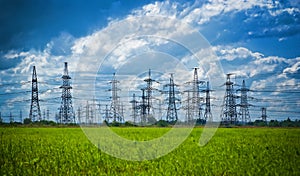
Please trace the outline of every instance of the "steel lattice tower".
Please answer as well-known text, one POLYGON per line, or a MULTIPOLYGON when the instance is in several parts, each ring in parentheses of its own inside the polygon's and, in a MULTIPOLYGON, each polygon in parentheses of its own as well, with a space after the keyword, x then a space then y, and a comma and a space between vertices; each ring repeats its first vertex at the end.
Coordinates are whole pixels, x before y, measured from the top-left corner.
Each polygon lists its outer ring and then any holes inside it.
POLYGON ((184 108, 186 111, 186 122, 190 123, 191 122, 198 119, 201 119, 202 117, 201 99, 203 99, 200 96, 200 85, 206 83, 203 81, 199 81, 198 76, 198 68, 194 68, 193 79, 193 81, 185 83, 193 86, 191 87, 193 88, 183 91, 187 93, 186 105, 184 108))
POLYGON ((75 116, 73 110, 72 101, 72 97, 71 92, 72 86, 70 86, 70 82, 71 78, 68 73, 68 65, 66 61, 64 64, 64 73, 62 77, 63 83, 63 85, 59 87, 62 89, 62 94, 61 99, 62 97, 61 104, 61 105, 59 113, 59 117, 60 123, 75 123, 75 116))
POLYGON ((193 117, 196 119, 200 119, 201 112, 200 109, 200 100, 199 87, 198 72, 198 68, 194 68, 193 84, 192 97, 193 114, 193 117))
POLYGON ((141 115, 140 113, 141 118, 140 118, 142 126, 143 125, 145 125, 147 120, 146 116, 147 116, 148 103, 146 103, 147 96, 146 98, 145 93, 145 89, 141 89, 142 93, 142 101, 140 105, 139 106, 140 111, 141 115))
POLYGON ((108 105, 106 105, 105 112, 105 119, 106 123, 109 123, 109 110, 108 105))
POLYGON ((187 90, 189 91, 186 91, 188 95, 187 96, 187 101, 186 99, 187 103, 186 107, 183 108, 186 109, 186 122, 188 123, 192 121, 193 119, 191 111, 192 107, 191 108, 191 103, 190 92, 192 91, 187 90))
POLYGON ((79 107, 78 106, 77 113, 78 124, 79 124, 83 123, 81 121, 81 108, 79 107))
POLYGON ((240 115, 241 122, 244 124, 251 121, 250 117, 249 108, 247 108, 251 105, 248 103, 248 99, 247 92, 250 91, 247 87, 246 89, 245 80, 243 80, 241 89, 236 90, 241 92, 240 102, 239 106, 240 106, 239 116, 240 115))
POLYGON ((146 96, 143 97, 147 100, 146 101, 147 114, 148 116, 152 113, 150 113, 152 109, 153 116, 154 114, 152 103, 152 94, 153 90, 156 90, 152 87, 152 83, 157 81, 155 81, 155 80, 151 78, 151 69, 149 69, 148 76, 149 77, 143 80, 147 83, 147 87, 145 88, 146 92, 146 96))
POLYGON ((172 121, 176 121, 178 120, 177 111, 178 109, 176 107, 176 101, 179 101, 178 97, 177 99, 175 95, 176 94, 180 93, 177 90, 175 93, 175 86, 177 86, 178 85, 174 84, 173 74, 170 75, 170 80, 169 84, 164 85, 164 87, 168 87, 170 89, 165 93, 168 93, 168 99, 167 97, 168 102, 168 106, 166 120, 170 122, 172 121))
POLYGON ((120 81, 116 80, 115 72, 113 75, 113 79, 110 81, 111 85, 111 89, 108 90, 112 92, 111 103, 110 111, 112 114, 113 121, 116 121, 121 122, 123 117, 121 110, 120 97, 118 96, 118 92, 121 90, 118 87, 119 82, 120 81))
POLYGON ((207 121, 212 122, 213 120, 212 114, 211 111, 210 96, 210 92, 213 90, 210 90, 209 82, 207 80, 207 86, 205 90, 204 91, 206 95, 205 98, 205 106, 204 119, 207 121))
POLYGON ((267 122, 267 119, 266 108, 264 107, 261 108, 262 114, 261 116, 262 120, 262 121, 267 122))
POLYGON ((135 94, 133 94, 133 98, 130 102, 132 105, 132 115, 131 115, 133 118, 133 123, 136 124, 137 116, 137 112, 138 106, 137 105, 138 101, 136 99, 135 94))
POLYGON ((228 123, 235 124, 237 120, 236 103, 235 99, 236 97, 234 94, 234 89, 233 87, 234 83, 230 80, 230 76, 233 74, 227 74, 227 80, 225 84, 226 86, 226 90, 222 107, 221 118, 223 123, 227 124, 228 123))
POLYGON ((41 120, 41 113, 39 104, 38 91, 38 84, 36 70, 35 66, 33 66, 32 83, 32 88, 31 105, 30 110, 29 117, 31 121, 37 121, 41 120))
POLYGON ((200 119, 202 118, 202 113, 200 92, 200 85, 206 83, 203 81, 199 81, 198 76, 198 68, 194 68, 193 81, 188 83, 192 83, 192 88, 191 93, 192 91, 192 95, 188 100, 189 104, 188 108, 189 112, 189 117, 190 115, 191 120, 200 119))

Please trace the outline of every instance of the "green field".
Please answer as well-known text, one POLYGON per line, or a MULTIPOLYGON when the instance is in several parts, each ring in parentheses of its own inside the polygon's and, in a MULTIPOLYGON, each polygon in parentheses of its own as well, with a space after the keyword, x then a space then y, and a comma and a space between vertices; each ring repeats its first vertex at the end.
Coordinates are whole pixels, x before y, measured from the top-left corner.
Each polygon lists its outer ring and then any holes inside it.
MULTIPOLYGON (((199 147, 198 142, 203 128, 195 128, 186 141, 173 151, 167 155, 160 158, 148 161, 127 161, 116 158, 102 152, 90 142, 80 128, 0 128, 0 175, 300 175, 300 128, 294 128, 289 129, 281 128, 219 128, 214 136, 205 147, 199 147)), ((113 128, 117 133, 128 138, 136 138, 139 140, 148 140, 152 138, 160 136, 170 129, 166 128, 113 128)))

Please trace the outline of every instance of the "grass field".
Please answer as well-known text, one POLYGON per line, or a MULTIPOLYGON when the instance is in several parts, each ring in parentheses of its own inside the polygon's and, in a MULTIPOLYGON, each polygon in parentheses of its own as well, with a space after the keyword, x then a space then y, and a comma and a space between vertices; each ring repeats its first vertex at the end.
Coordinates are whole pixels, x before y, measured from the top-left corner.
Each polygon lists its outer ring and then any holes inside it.
MULTIPOLYGON (((148 161, 127 161, 115 158, 102 152, 90 142, 80 128, 0 128, 0 175, 300 175, 300 128, 289 129, 279 128, 219 128, 214 136, 205 147, 199 147, 198 142, 203 128, 195 128, 188 138, 176 149, 167 155, 160 158, 148 161)), ((148 140, 163 134, 170 129, 164 128, 113 128, 117 133, 129 138, 137 138, 140 140, 148 140)))

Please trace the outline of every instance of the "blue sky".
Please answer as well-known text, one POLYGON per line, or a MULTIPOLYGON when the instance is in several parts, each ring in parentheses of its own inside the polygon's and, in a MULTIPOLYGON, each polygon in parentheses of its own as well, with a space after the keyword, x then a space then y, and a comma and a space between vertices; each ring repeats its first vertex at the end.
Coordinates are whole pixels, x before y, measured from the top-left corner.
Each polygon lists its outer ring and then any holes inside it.
MULTIPOLYGON (((16 0, 0 1, 0 64, 0 110, 5 119, 11 111, 17 120, 21 109, 23 113, 23 119, 28 115, 30 104, 30 85, 32 66, 36 64, 38 77, 42 112, 46 109, 51 109, 51 117, 55 114, 60 102, 59 97, 61 92, 58 88, 61 83, 60 77, 63 71, 63 62, 68 60, 71 77, 76 75, 82 86, 80 92, 74 92, 74 98, 80 98, 91 91, 87 89, 89 83, 83 84, 91 75, 86 71, 95 65, 99 66, 95 60, 102 56, 107 56, 106 47, 116 48, 105 63, 115 68, 131 56, 138 61, 140 53, 153 50, 165 53, 171 57, 186 57, 186 51, 175 44, 171 46, 159 40, 151 39, 133 39, 125 44, 116 46, 116 39, 126 35, 127 30, 117 29, 120 33, 115 34, 109 30, 124 20, 136 17, 148 17, 154 16, 165 17, 183 22, 199 32, 207 41, 217 56, 224 73, 235 73, 232 80, 241 85, 242 79, 246 79, 246 84, 252 91, 248 95, 254 98, 249 102, 255 106, 250 107, 251 118, 255 121, 260 115, 260 107, 267 107, 269 120, 274 119, 282 120, 288 117, 300 119, 300 83, 300 5, 299 1, 275 1, 259 0, 237 1, 232 0, 222 1, 215 0, 205 1, 196 0, 188 2, 172 0, 168 1, 62 1, 55 0, 47 1, 30 0, 26 1, 16 0), (87 75, 82 78, 83 72, 87 75)), ((214 94, 216 101, 222 99, 224 87, 220 87, 225 81, 214 84, 212 88, 216 90, 214 94)), ((107 88, 106 81, 111 78, 103 77, 100 88, 105 92, 107 88)), ((153 24, 149 23, 155 29, 154 34, 160 34, 153 24)), ((114 72, 108 68, 105 72, 110 75, 114 72)), ((144 57, 154 58, 151 54, 146 55, 140 54, 144 57)), ((74 110, 83 105, 74 104, 74 110)), ((165 21, 158 21, 157 26, 162 25, 165 21)), ((225 78, 223 76, 219 76, 216 80, 225 78)))

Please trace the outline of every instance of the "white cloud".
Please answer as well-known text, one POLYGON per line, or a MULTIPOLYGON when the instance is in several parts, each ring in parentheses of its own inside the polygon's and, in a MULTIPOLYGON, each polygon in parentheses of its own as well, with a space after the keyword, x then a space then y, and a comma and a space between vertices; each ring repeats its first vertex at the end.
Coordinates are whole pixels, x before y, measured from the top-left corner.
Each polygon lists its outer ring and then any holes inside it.
MULTIPOLYGON (((295 73, 299 73, 300 71, 300 61, 297 62, 290 67, 285 68, 283 71, 283 73, 286 73, 284 74, 289 73, 293 73, 291 74, 295 73)), ((300 58, 297 59, 300 60, 300 58)))
MULTIPOLYGON (((257 0, 242 1, 238 2, 234 0, 223 1, 219 0, 210 0, 207 4, 199 0, 191 4, 188 2, 182 4, 170 1, 156 2, 144 6, 140 9, 135 10, 123 20, 112 20, 108 26, 89 35, 76 39, 72 36, 68 34, 63 34, 49 42, 44 51, 31 50, 27 52, 22 52, 12 51, 3 56, 7 59, 23 58, 21 62, 14 68, 8 70, 0 73, 11 78, 10 72, 13 72, 14 79, 31 79, 32 66, 36 65, 39 80, 45 80, 59 77, 63 71, 63 61, 69 62, 69 68, 70 74, 76 72, 76 78, 83 82, 73 85, 76 87, 75 98, 86 94, 85 98, 91 98, 93 94, 84 92, 85 89, 91 89, 90 85, 94 83, 94 79, 100 66, 103 61, 104 57, 111 56, 106 62, 115 69, 119 68, 126 64, 128 58, 146 53, 155 51, 158 47, 171 46, 167 44, 174 43, 178 45, 183 44, 184 47, 192 49, 189 54, 185 53, 181 57, 181 64, 172 64, 166 63, 159 65, 164 68, 166 72, 175 72, 175 80, 182 83, 193 75, 190 67, 197 66, 206 70, 198 73, 203 78, 211 77, 214 87, 225 81, 222 68, 219 64, 218 59, 225 61, 233 61, 242 60, 243 64, 238 63, 239 65, 235 70, 231 68, 225 68, 240 75, 248 76, 253 78, 262 74, 276 72, 278 68, 284 73, 299 73, 300 61, 294 58, 290 59, 276 56, 266 56, 262 53, 252 51, 245 47, 220 46, 215 46, 206 50, 207 45, 194 40, 197 36, 197 31, 184 24, 185 23, 196 24, 202 26, 213 18, 226 13, 234 13, 253 8, 261 8, 272 9, 279 5, 271 1, 257 0), (195 58, 190 58, 192 52, 201 60, 194 61, 195 58), (220 58, 212 56, 212 52, 216 52, 220 58), (174 66, 167 70, 168 64, 174 66), (181 22, 176 21, 176 18, 182 20, 181 22), (141 20, 136 20, 137 15, 141 20), (151 16, 148 18, 142 18, 145 16, 151 16), (149 35, 146 37, 139 37, 145 35, 149 35)), ((253 81, 252 88, 263 89, 273 82, 277 82, 289 78, 274 75, 264 79, 253 81)), ((287 8, 282 10, 270 11, 271 15, 275 16, 285 13, 291 14, 299 13, 299 9, 295 8, 287 8)), ((143 67, 150 67, 152 58, 148 55, 143 55, 145 60, 143 67)), ((52 89, 45 92, 41 98, 51 97, 52 89)), ((22 86, 21 89, 28 90, 28 86, 22 86)), ((283 25, 277 30, 286 30, 283 25)), ((164 74, 161 78, 167 78, 169 74, 164 74)), ((291 80, 285 80, 287 84, 292 84, 291 80)), ((168 54, 172 55, 175 51, 170 50, 168 54)), ((252 35, 251 31, 248 35, 252 35)), ((136 83, 133 87, 137 87, 136 83)))
POLYGON ((229 46, 216 46, 212 48, 215 49, 213 50, 221 55, 220 59, 224 59, 230 61, 237 59, 259 59, 263 57, 263 54, 258 52, 253 52, 248 49, 244 47, 241 47, 233 48, 229 46))
POLYGON ((282 9, 277 9, 273 11, 270 10, 269 12, 272 16, 276 16, 281 15, 284 13, 288 13, 289 15, 293 15, 297 13, 300 13, 300 10, 297 8, 286 8, 282 9))
POLYGON ((254 1, 245 1, 237 3, 237 2, 233 0, 229 1, 225 1, 213 0, 207 2, 206 4, 201 1, 197 0, 192 4, 189 2, 184 3, 180 3, 171 1, 156 2, 143 6, 142 9, 133 10, 133 14, 139 16, 158 16, 156 15, 167 16, 173 18, 180 18, 186 22, 191 23, 203 24, 209 21, 212 17, 217 16, 223 13, 227 13, 227 12, 244 10, 250 8, 254 6, 265 6, 264 2, 254 1))
POLYGON ((24 57, 28 55, 30 53, 28 52, 19 52, 13 50, 9 51, 6 55, 5 53, 4 58, 9 59, 15 59, 20 57, 24 57))

